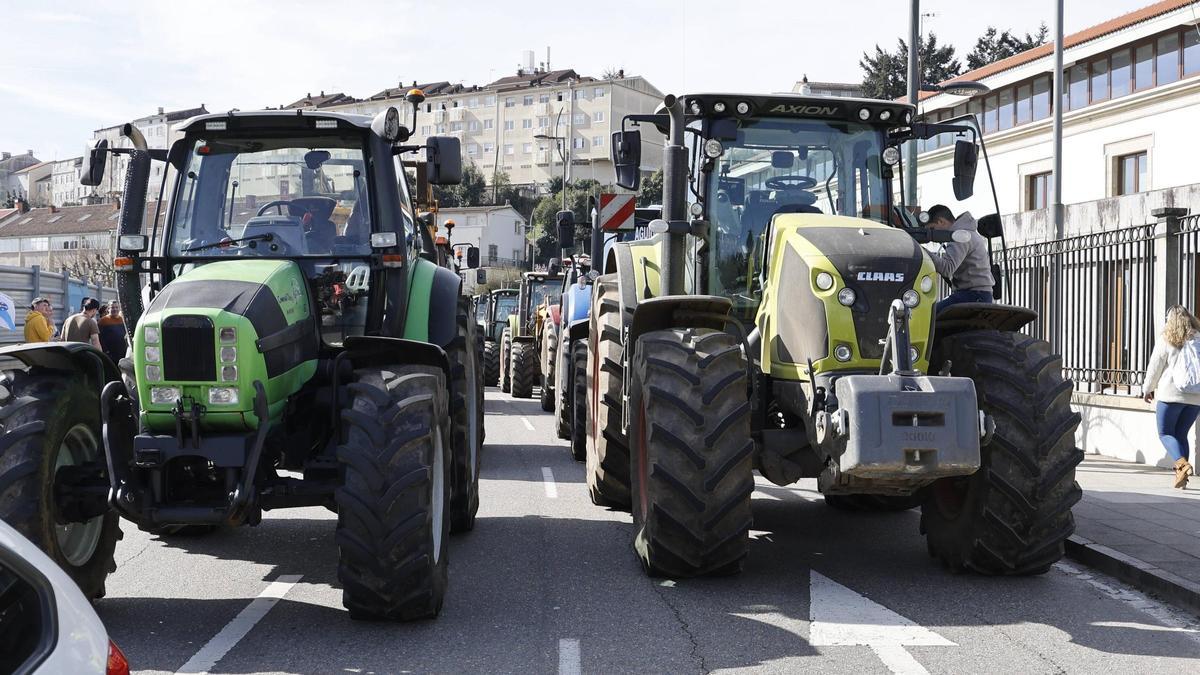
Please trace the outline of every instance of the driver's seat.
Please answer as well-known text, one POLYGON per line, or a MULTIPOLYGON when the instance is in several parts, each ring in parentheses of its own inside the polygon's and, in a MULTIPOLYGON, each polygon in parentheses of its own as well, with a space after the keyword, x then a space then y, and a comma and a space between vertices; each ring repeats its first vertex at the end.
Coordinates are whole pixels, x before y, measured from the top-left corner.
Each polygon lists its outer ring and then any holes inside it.
POLYGON ((315 196, 297 198, 288 203, 289 213, 305 222, 305 235, 306 247, 309 254, 328 254, 332 249, 337 232, 336 225, 332 222, 331 217, 337 204, 336 200, 326 197, 315 196))

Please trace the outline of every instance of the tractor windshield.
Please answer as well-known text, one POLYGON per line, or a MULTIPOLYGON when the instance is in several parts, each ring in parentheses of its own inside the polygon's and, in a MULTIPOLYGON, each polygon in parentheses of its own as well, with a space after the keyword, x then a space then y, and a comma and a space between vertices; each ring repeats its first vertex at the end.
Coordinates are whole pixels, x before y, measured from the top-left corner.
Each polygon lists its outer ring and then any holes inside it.
POLYGON ((370 255, 371 203, 361 138, 324 136, 315 138, 257 139, 224 136, 212 139, 198 138, 190 145, 174 201, 174 216, 167 256, 235 256, 328 257, 365 256, 370 255))
POLYGON ((879 127, 854 122, 796 118, 763 118, 738 121, 736 138, 722 139, 723 153, 707 177, 706 196, 715 245, 710 247, 709 288, 734 300, 739 314, 752 315, 757 303, 753 266, 758 239, 774 215, 784 213, 808 213, 852 216, 881 220, 886 211, 888 182, 881 177, 879 169, 885 134, 879 127))
POLYGON ((516 295, 505 295, 499 297, 496 302, 496 321, 505 321, 513 313, 517 311, 518 299, 516 295))
POLYGON ((556 279, 551 281, 535 281, 530 284, 530 308, 537 308, 547 297, 551 298, 551 304, 556 303, 561 295, 561 290, 558 285, 560 280, 556 279))

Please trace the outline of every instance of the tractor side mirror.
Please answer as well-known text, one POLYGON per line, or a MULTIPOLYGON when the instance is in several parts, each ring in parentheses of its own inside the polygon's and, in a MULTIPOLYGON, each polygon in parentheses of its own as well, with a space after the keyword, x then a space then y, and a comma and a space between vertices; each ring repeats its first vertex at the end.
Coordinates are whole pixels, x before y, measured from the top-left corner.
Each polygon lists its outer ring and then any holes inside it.
POLYGON ((482 268, 478 268, 476 271, 476 285, 482 285, 487 283, 487 276, 486 269, 482 268))
POLYGON ((427 159, 426 172, 428 182, 435 185, 456 185, 462 182, 462 163, 459 139, 454 137, 443 137, 435 136, 428 139, 426 150, 427 159))
POLYGON ((479 268, 480 258, 479 248, 476 246, 471 246, 467 248, 466 257, 466 267, 469 269, 479 268))
POLYGON ((612 133, 612 159, 615 169, 617 185, 628 190, 637 191, 640 184, 640 164, 641 146, 640 131, 634 130, 620 131, 612 133))
POLYGON ((575 225, 572 211, 567 210, 557 211, 556 218, 558 240, 560 249, 573 247, 574 243, 574 233, 575 225))
POLYGON ((1002 236, 1002 222, 998 214, 993 213, 984 216, 978 219, 977 226, 978 231, 984 238, 994 238, 1002 236))
POLYGON ((106 165, 108 150, 108 140, 103 138, 93 141, 84 157, 79 181, 82 185, 91 186, 98 186, 102 181, 106 165))
POLYGON ((973 194, 975 177, 978 157, 978 150, 976 145, 972 142, 964 140, 958 140, 955 145, 954 160, 954 172, 952 182, 953 191, 956 199, 960 201, 970 198, 973 194))

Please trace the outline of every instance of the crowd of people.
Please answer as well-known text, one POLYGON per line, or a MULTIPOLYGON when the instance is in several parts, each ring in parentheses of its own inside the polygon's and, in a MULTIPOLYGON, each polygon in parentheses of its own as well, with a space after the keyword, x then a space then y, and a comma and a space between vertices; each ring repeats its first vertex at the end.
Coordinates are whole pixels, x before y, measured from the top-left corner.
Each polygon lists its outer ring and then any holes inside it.
POLYGON ((126 355, 127 345, 121 308, 117 301, 102 303, 95 298, 85 297, 82 301, 78 312, 67 317, 57 330, 54 323, 53 306, 48 298, 38 297, 31 302, 25 322, 24 335, 25 342, 39 342, 62 341, 87 343, 101 350, 116 361, 126 355))

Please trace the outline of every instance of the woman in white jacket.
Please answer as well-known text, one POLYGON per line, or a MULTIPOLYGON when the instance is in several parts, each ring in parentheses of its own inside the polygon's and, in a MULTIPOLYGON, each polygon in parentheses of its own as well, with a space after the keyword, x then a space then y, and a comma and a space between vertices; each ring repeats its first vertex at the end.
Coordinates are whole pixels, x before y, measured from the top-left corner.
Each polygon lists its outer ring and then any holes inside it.
POLYGON ((1157 400, 1156 411, 1157 427, 1161 442, 1174 461, 1175 478, 1174 487, 1185 489, 1189 476, 1194 473, 1193 467, 1189 462, 1189 433, 1200 412, 1200 393, 1186 393, 1180 390, 1168 370, 1173 364, 1184 344, 1200 335, 1200 321, 1183 306, 1175 305, 1168 310, 1164 328, 1152 354, 1143 387, 1146 402, 1157 400))

